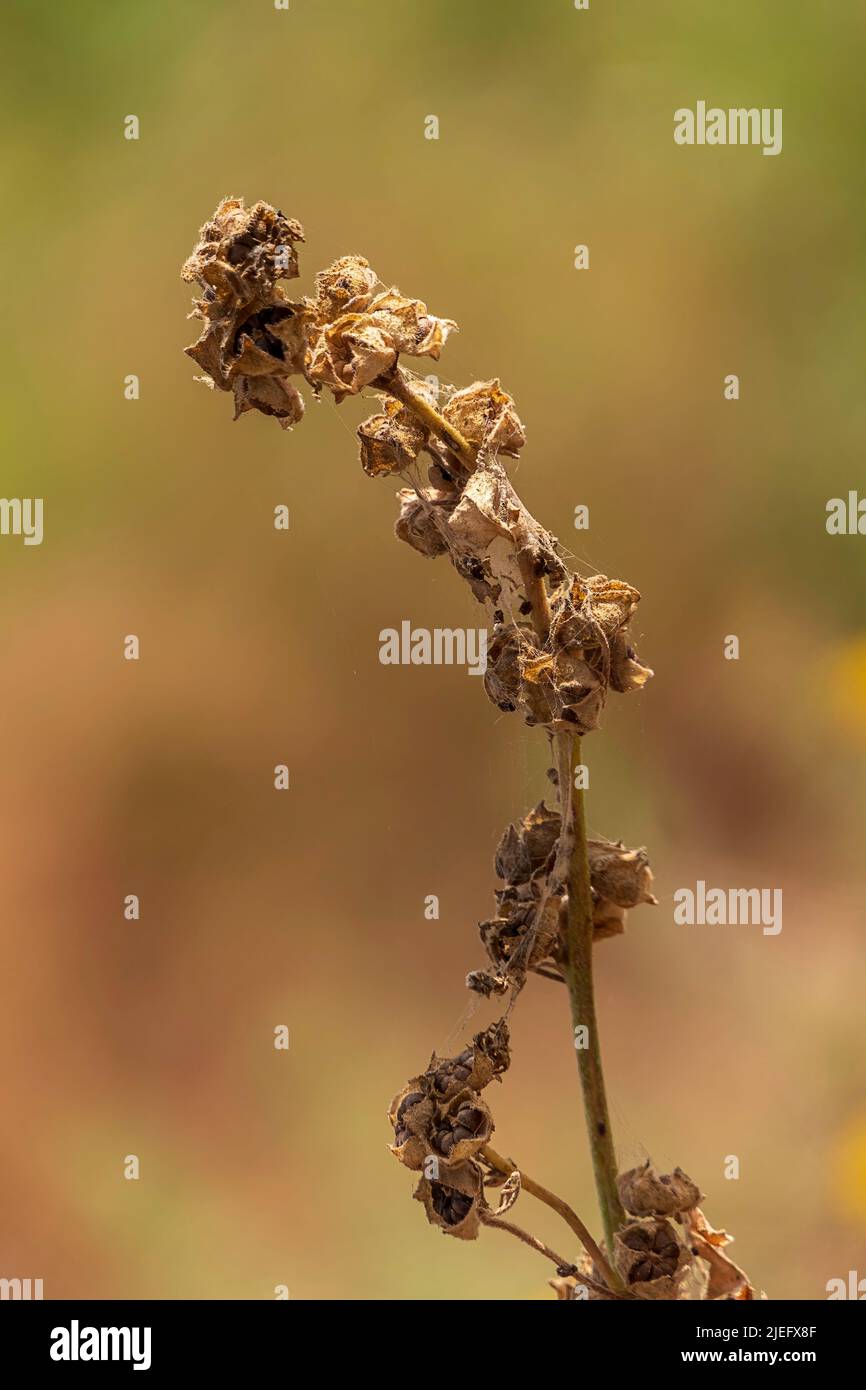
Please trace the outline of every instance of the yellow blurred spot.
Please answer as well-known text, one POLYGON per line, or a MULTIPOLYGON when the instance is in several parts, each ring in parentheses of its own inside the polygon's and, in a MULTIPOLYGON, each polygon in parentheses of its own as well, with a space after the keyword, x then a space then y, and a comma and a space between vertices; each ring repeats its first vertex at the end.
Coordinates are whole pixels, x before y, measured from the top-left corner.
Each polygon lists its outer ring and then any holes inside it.
POLYGON ((831 672, 831 697, 835 714, 846 730, 866 737, 866 636, 857 636, 838 649, 831 672))
POLYGON ((854 1217, 866 1224, 866 1117, 862 1117, 852 1125, 839 1141, 833 1161, 834 1193, 836 1205, 846 1217, 854 1217))

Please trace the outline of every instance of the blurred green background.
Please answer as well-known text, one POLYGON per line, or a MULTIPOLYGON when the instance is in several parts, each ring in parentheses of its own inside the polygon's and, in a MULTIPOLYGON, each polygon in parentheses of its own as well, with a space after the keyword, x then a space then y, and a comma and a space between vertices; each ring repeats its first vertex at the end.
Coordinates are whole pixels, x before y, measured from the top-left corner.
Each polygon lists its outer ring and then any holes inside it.
MULTIPOLYGON (((377 635, 384 626, 478 624, 479 612, 445 561, 428 562, 391 539, 395 486, 362 475, 353 436, 370 403, 313 404, 291 435, 195 385, 181 263, 221 195, 271 200, 305 225, 300 293, 335 255, 362 252, 383 277, 461 324, 438 369, 446 382, 498 375, 515 397, 529 437, 515 477, 526 502, 582 565, 629 580, 643 592, 636 641, 657 675, 645 693, 609 702, 604 730, 586 741, 592 831, 649 847, 661 898, 597 953, 604 1049, 621 1163, 681 1164, 704 1188, 709 1219, 737 1234, 732 1254, 773 1297, 824 1298, 827 1279, 866 1272, 866 1123, 862 840, 866 738, 866 599, 862 537, 828 537, 824 505, 864 483, 864 17, 858 6, 789 0, 572 6, 571 0, 293 0, 285 13, 267 1, 11 4, 5 10, 2 157, 7 190, 2 493, 45 497, 45 544, 2 538, 2 1088, 0 1276, 44 1277, 46 1297, 269 1298, 280 1283, 296 1298, 549 1298, 547 1264, 496 1231, 468 1247, 431 1231, 387 1145, 386 1104, 405 1079, 463 1036, 464 972, 484 963, 474 924, 492 909, 492 852, 503 826, 545 794, 545 739, 497 711, 459 668, 382 668, 377 635), (700 877, 712 885, 783 887, 785 929, 674 927, 672 893, 700 877), (674 146, 673 109, 708 104, 784 108, 784 152, 674 146), (127 632, 141 637, 141 662, 121 659, 127 632), (272 790, 277 762, 291 766, 291 792, 272 790), (125 894, 141 895, 141 921, 123 920, 125 894), (291 507, 291 531, 273 531, 275 504, 291 507), (125 1154, 141 1157, 141 1181, 123 1180, 125 1154), (590 245, 591 270, 573 270, 575 244, 590 245), (723 399, 724 375, 740 375, 741 400, 723 399), (140 374, 141 400, 124 400, 125 374, 140 374), (271 1046, 278 1023, 292 1030, 288 1055, 271 1046), (722 659, 725 635, 740 636, 740 662, 722 659), (590 506, 590 531, 572 529, 576 504, 590 506), (428 893, 441 896, 441 920, 424 921, 428 893), (125 115, 139 115, 140 140, 123 139, 125 115), (741 1158, 740 1181, 722 1176, 728 1154, 741 1158), (426 115, 439 116, 440 140, 423 139, 426 115)), ((513 1069, 495 1095, 496 1143, 597 1225, 565 992, 538 979, 515 1013, 513 1069)), ((561 1246, 558 1218, 523 1198, 522 1223, 561 1246)))

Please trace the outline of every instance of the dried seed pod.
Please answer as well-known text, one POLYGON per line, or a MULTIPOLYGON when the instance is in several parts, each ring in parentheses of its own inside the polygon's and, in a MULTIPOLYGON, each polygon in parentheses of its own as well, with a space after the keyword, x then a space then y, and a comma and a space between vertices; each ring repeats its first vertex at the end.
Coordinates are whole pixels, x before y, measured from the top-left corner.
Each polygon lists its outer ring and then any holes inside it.
POLYGON ((659 1174, 648 1159, 645 1164, 617 1176, 617 1187, 621 1202, 627 1212, 636 1216, 656 1215, 661 1216, 678 1214, 695 1208, 703 1198, 695 1183, 678 1167, 670 1174, 659 1174))
POLYGON ((426 1095, 425 1078, 419 1077, 407 1083, 395 1097, 389 1109, 389 1120, 394 1130, 394 1143, 390 1147, 392 1152, 399 1161, 416 1172, 421 1169, 425 1158, 431 1151, 429 1135, 436 1111, 435 1103, 426 1095))
POLYGON ((605 693, 604 688, 585 661, 563 653, 555 662, 552 672, 553 691, 549 703, 554 715, 549 725, 553 732, 569 731, 582 736, 599 728, 605 693))
POLYGON ((212 217, 201 227, 198 243, 182 268, 182 278, 188 282, 198 281, 204 290, 207 304, 211 310, 216 304, 249 303, 256 299, 268 299, 278 278, 296 278, 299 273, 295 244, 305 240, 301 224, 261 200, 246 209, 243 198, 226 198, 221 201, 212 217))
POLYGON ((496 628, 490 645, 485 689, 492 701, 503 710, 521 709, 528 726, 543 725, 553 732, 588 733, 598 727, 604 704, 606 685, 600 673, 585 659, 583 648, 563 648, 553 645, 551 651, 537 648, 534 630, 527 624, 510 623, 496 628))
POLYGON ((492 702, 505 712, 521 708, 529 725, 551 723, 554 717, 549 683, 543 686, 526 678, 526 671, 541 655, 535 645, 533 630, 526 624, 509 623, 495 628, 489 645, 487 667, 484 678, 485 690, 492 702))
POLYGON ((283 369, 286 373, 305 375, 314 327, 311 311, 305 303, 297 303, 280 298, 247 320, 243 326, 245 331, 253 331, 253 325, 259 342, 270 354, 282 361, 283 369))
POLYGON ((651 892, 653 877, 645 849, 628 849, 622 843, 590 838, 587 845, 592 885, 600 900, 607 900, 622 908, 633 908, 642 903, 656 904, 657 900, 651 892))
POLYGON ((465 1240, 475 1239, 479 1235, 481 1209, 484 1205, 482 1172, 475 1163, 469 1162, 442 1171, 438 1179, 431 1180, 423 1176, 414 1193, 415 1199, 422 1202, 431 1224, 437 1226, 446 1234, 465 1240))
POLYGON ((442 411, 444 418, 471 443, 481 448, 517 457, 525 442, 525 431, 516 411, 513 399, 501 389, 498 378, 484 382, 476 382, 452 395, 442 411))
POLYGON ((565 901, 565 894, 552 892, 543 880, 519 887, 529 891, 529 897, 524 900, 514 888, 498 892, 500 915, 479 923, 479 933, 491 960, 505 974, 522 974, 544 963, 552 963, 552 954, 559 937, 565 901))
POLYGON ((323 326, 309 361, 308 376, 316 386, 331 389, 338 404, 345 396, 358 392, 394 368, 399 353, 437 358, 448 333, 457 327, 453 322, 430 315, 422 301, 407 299, 393 289, 374 297, 362 312, 345 312, 323 326))
POLYGON ((510 824, 503 833, 495 853, 494 866, 497 877, 510 882, 520 882, 528 878, 532 871, 529 855, 520 833, 514 824, 510 824))
POLYGON ((615 1234, 615 1265, 633 1293, 642 1298, 672 1300, 679 1297, 685 1271, 691 1259, 690 1252, 681 1242, 673 1225, 663 1218, 651 1217, 628 1222, 615 1234))
POLYGON ((473 1157, 488 1141, 494 1129, 492 1114, 479 1093, 467 1087, 460 1091, 439 1107, 433 1120, 432 1151, 450 1164, 460 1164, 473 1157))
POLYGON ((370 417, 359 425, 357 432, 360 442, 360 457, 363 469, 370 476, 382 476, 403 471, 415 460, 427 441, 428 432, 418 421, 413 413, 392 399, 385 404, 383 412, 370 417))
POLYGON ((341 257, 316 275, 316 295, 314 303, 316 317, 319 324, 331 323, 346 312, 362 312, 368 308, 373 297, 378 278, 364 257, 350 255, 341 257))
POLYGON ((501 971, 523 973, 544 963, 551 967, 559 937, 566 898, 563 890, 549 882, 560 834, 561 816, 542 801, 517 824, 508 825, 500 840, 495 857, 495 871, 507 885, 496 893, 498 915, 479 924, 480 935, 491 960, 501 971))
MULTIPOLYGON (((510 1047, 510 1035, 508 1026, 504 1019, 500 1019, 474 1036, 472 1045, 477 1067, 482 1056, 488 1060, 493 1070, 493 1077, 497 1078, 509 1068, 511 1060, 510 1047)), ((475 1089, 482 1089, 477 1084, 475 1089)))
POLYGON ((521 841, 526 851, 531 873, 546 865, 558 842, 561 826, 561 817, 559 812, 547 806, 543 799, 535 808, 527 813, 520 825, 519 830, 521 841))
POLYGON ((503 467, 494 456, 486 456, 478 462, 463 488, 460 500, 449 521, 449 530, 455 555, 488 563, 500 595, 497 600, 513 612, 526 611, 527 596, 524 572, 528 568, 536 576, 549 575, 562 582, 567 572, 557 553, 555 539, 539 525, 520 500, 503 467))
POLYGON ((338 404, 348 395, 357 393, 395 365, 397 353, 393 344, 365 314, 349 313, 341 316, 333 323, 326 325, 313 348, 308 367, 309 380, 318 388, 325 387, 331 389, 338 404))
POLYGON ((275 281, 298 274, 295 242, 304 240, 301 225, 261 201, 246 209, 242 199, 225 199, 202 229, 198 244, 182 270, 183 279, 200 283, 204 292, 192 313, 206 322, 202 333, 186 353, 204 370, 206 383, 235 395, 235 419, 252 409, 276 418, 285 429, 298 422, 304 413, 303 399, 288 377, 305 371, 311 315, 306 307, 283 299, 275 281))
MULTIPOLYGON (((532 931, 533 943, 530 958, 519 957, 524 968, 537 968, 543 961, 548 968, 555 964, 555 948, 567 909, 567 892, 549 882, 561 830, 560 812, 541 803, 518 824, 509 825, 503 833, 495 854, 495 872, 506 881, 506 889, 497 891, 498 915, 479 924, 480 935, 491 959, 498 967, 508 969, 525 937, 532 931)), ((591 839, 588 843, 593 905, 593 935, 595 941, 624 932, 625 907, 655 900, 649 890, 652 879, 645 850, 628 850, 623 844, 591 839)))
POLYGON ((441 349, 450 333, 457 329, 457 324, 449 319, 439 318, 429 313, 425 304, 419 300, 405 297, 394 287, 377 296, 371 301, 368 311, 371 322, 382 331, 398 353, 414 356, 429 356, 435 360, 439 358, 441 349))
POLYGON ((474 1036, 473 1042, 454 1058, 440 1058, 434 1053, 426 1073, 431 1094, 439 1101, 445 1101, 467 1089, 479 1092, 510 1066, 509 1034, 507 1024, 500 1020, 474 1036))
POLYGON ((593 942, 598 941, 624 933, 626 913, 624 909, 616 904, 604 899, 598 899, 593 906, 593 942))
POLYGON ((297 369, 280 336, 285 321, 295 318, 290 311, 279 315, 272 309, 246 317, 238 328, 233 319, 209 323, 201 337, 186 351, 205 371, 208 384, 234 393, 236 419, 250 409, 276 417, 285 429, 301 420, 304 410, 303 400, 289 378, 297 369))
POLYGON ((252 409, 277 418, 282 428, 286 429, 299 422, 304 415, 304 404, 301 395, 288 378, 276 376, 238 376, 232 383, 235 402, 235 420, 252 409))
POLYGON ((582 666, 587 664, 601 688, 602 697, 609 686, 620 692, 639 688, 651 678, 652 671, 640 663, 627 639, 627 630, 640 598, 639 592, 627 583, 599 574, 585 580, 573 575, 570 586, 562 590, 553 606, 551 637, 553 649, 558 652, 570 652, 576 663, 575 677, 582 685, 587 682, 582 666))
POLYGON ((450 494, 439 494, 432 490, 422 494, 408 487, 399 491, 397 495, 400 503, 400 513, 394 528, 397 537, 428 558, 434 558, 447 552, 448 546, 442 535, 445 519, 454 502, 450 494))

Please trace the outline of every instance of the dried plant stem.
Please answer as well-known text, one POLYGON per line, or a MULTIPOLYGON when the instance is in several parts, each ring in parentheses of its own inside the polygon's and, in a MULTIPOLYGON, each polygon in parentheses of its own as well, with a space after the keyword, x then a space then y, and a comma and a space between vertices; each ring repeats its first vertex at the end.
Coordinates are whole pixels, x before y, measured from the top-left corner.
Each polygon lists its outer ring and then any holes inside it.
POLYGON ((623 1287, 622 1282, 613 1270, 596 1242, 576 1212, 561 1198, 532 1179, 516 1164, 500 1155, 488 1143, 480 1152, 492 1168, 507 1176, 516 1170, 520 1172, 521 1189, 542 1202, 558 1213, 577 1236, 612 1290, 621 1291, 623 1287))
POLYGON ((515 1224, 502 1218, 485 1213, 481 1218, 484 1224, 495 1229, 501 1229, 513 1235, 532 1248, 541 1253, 560 1269, 565 1270, 571 1268, 570 1262, 559 1255, 538 1238, 533 1236, 515 1224))
POLYGON ((398 366, 386 376, 381 377, 374 383, 374 387, 388 393, 413 411, 423 424, 439 437, 467 468, 474 466, 476 451, 458 430, 449 424, 434 406, 419 392, 415 389, 411 378, 398 366))
POLYGON ((573 829, 573 842, 569 880, 566 955, 563 967, 570 998, 573 1028, 586 1028, 587 1045, 576 1049, 590 1149, 607 1250, 612 1255, 614 1233, 626 1220, 616 1186, 617 1165, 608 1111, 595 1006, 593 975, 593 910, 583 796, 582 790, 574 788, 575 772, 581 761, 581 739, 575 736, 559 735, 560 753, 559 778, 564 825, 566 806, 570 807, 573 829))
MULTIPOLYGON (((563 971, 569 992, 573 1027, 587 1027, 587 1047, 576 1049, 594 1175, 607 1248, 612 1255, 614 1233, 626 1219, 616 1188, 617 1167, 606 1097, 594 997, 593 972, 593 910, 582 790, 574 788, 574 771, 581 757, 580 737, 558 734, 556 740, 563 833, 571 838, 566 949, 563 971)), ((461 463, 472 469, 476 451, 417 390, 400 368, 375 383, 413 411, 423 423, 442 440, 461 463)), ((544 648, 550 637, 551 610, 544 578, 536 574, 529 556, 521 551, 516 555, 539 643, 544 648)), ((588 1233, 575 1215, 581 1229, 573 1228, 585 1245, 588 1233)), ((601 1258, 601 1266, 609 1276, 609 1265, 601 1258)), ((598 1248, 593 1241, 594 1258, 600 1259, 598 1248)))

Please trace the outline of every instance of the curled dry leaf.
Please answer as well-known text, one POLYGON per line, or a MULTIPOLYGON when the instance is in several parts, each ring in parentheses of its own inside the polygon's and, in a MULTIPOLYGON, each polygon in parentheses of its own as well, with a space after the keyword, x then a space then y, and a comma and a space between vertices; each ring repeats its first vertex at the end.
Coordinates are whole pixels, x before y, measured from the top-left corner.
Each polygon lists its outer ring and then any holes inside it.
POLYGON ((498 1217, 504 1216, 515 1204, 521 1192, 521 1173, 516 1169, 505 1181, 499 1189, 500 1199, 494 1215, 498 1217))
POLYGON ((705 1297, 710 1300, 748 1300, 763 1299, 765 1295, 756 1291, 745 1272, 732 1261, 723 1250, 734 1239, 724 1231, 714 1229, 707 1221, 700 1207, 695 1207, 686 1217, 687 1228, 702 1261, 706 1261, 709 1271, 709 1281, 705 1297))

